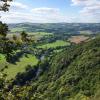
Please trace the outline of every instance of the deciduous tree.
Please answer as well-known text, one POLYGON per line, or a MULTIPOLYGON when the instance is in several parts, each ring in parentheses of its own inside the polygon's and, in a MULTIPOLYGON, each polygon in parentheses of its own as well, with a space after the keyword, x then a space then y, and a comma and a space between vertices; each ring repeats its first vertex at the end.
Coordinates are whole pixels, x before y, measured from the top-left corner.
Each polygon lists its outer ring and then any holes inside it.
POLYGON ((6 37, 7 33, 9 30, 7 24, 0 22, 0 35, 4 37, 6 37))
POLYGON ((7 3, 12 1, 14 0, 0 0, 0 11, 4 11, 5 12, 9 10, 10 5, 7 3))

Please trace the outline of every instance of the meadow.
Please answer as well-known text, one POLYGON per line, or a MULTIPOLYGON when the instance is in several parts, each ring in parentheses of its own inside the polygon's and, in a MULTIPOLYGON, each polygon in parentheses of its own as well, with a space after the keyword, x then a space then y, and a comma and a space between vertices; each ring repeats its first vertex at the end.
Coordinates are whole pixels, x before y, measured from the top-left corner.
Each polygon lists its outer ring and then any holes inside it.
MULTIPOLYGON (((32 39, 37 41, 38 40, 42 38, 43 37, 48 37, 53 36, 53 33, 41 32, 26 32, 29 38, 30 37, 32 39)), ((7 38, 12 39, 15 34, 20 41, 21 36, 20 35, 21 31, 23 31, 21 28, 20 31, 16 33, 12 33, 7 34, 7 38)), ((11 33, 12 31, 13 31, 12 29, 11 33)), ((16 30, 17 30, 17 29, 16 28, 16 30)), ((19 30, 19 29, 18 28, 18 30, 19 30)), ((16 32, 16 31, 15 30, 15 32, 16 32)))
POLYGON ((48 48, 46 49, 50 48, 54 48, 62 46, 66 46, 70 45, 70 43, 62 40, 57 40, 57 41, 52 43, 48 43, 43 45, 38 46, 38 48, 48 48))
POLYGON ((11 30, 12 33, 19 32, 27 30, 23 27, 19 28, 21 27, 19 27, 11 29, 11 30))
POLYGON ((0 68, 4 68, 6 66, 8 67, 4 69, 3 73, 6 74, 7 74, 7 78, 10 79, 14 78, 17 74, 17 73, 22 72, 24 72, 27 65, 32 65, 33 66, 37 64, 38 63, 38 59, 33 55, 27 54, 27 56, 23 55, 19 60, 19 61, 14 64, 13 64, 6 62, 5 58, 4 57, 3 55, 2 58, 0 61, 0 68))

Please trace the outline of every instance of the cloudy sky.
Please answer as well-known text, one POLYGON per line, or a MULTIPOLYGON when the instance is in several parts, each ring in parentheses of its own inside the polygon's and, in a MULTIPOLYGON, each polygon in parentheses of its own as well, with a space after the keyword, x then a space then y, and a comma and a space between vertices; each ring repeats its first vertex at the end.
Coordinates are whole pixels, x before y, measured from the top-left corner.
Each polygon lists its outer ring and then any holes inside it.
POLYGON ((9 4, 11 5, 10 10, 9 12, 0 12, 0 16, 1 16, 0 20, 7 23, 19 23, 24 22, 41 23, 51 23, 66 22, 70 23, 72 22, 79 23, 77 22, 86 23, 96 23, 100 22, 100 0, 13 0, 13 2, 9 4))

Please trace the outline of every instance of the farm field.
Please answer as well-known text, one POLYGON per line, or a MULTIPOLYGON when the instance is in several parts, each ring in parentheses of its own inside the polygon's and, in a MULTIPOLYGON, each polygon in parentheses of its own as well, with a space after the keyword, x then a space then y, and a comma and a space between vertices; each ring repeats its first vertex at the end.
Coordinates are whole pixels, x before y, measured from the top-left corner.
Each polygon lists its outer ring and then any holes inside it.
POLYGON ((16 62, 16 64, 6 63, 8 62, 4 61, 1 63, 0 62, 0 67, 2 63, 4 66, 1 67, 8 66, 8 68, 5 68, 3 72, 3 73, 7 74, 7 78, 10 79, 15 77, 17 73, 22 72, 24 72, 27 65, 32 65, 33 66, 37 64, 38 63, 38 59, 34 56, 29 54, 27 54, 27 58, 24 54, 23 57, 20 58, 19 62, 16 62))
POLYGON ((69 41, 73 43, 78 44, 85 41, 89 39, 89 37, 82 35, 78 36, 71 36, 73 37, 69 38, 69 41))
POLYGON ((17 32, 26 31, 25 27, 19 27, 11 29, 12 34, 13 33, 17 32))
POLYGON ((87 31, 83 30, 85 31, 80 31, 80 34, 86 35, 90 35, 94 33, 90 31, 87 31))
POLYGON ((53 33, 41 32, 28 32, 28 35, 36 35, 43 36, 47 35, 48 36, 49 35, 53 35, 53 33))
POLYGON ((46 37, 53 36, 53 33, 41 32, 34 32, 30 33, 29 31, 28 36, 31 37, 33 39, 38 40, 42 38, 42 37, 46 37))
POLYGON ((56 42, 45 44, 37 47, 40 48, 48 48, 46 49, 50 48, 54 48, 62 46, 67 46, 71 44, 68 42, 63 41, 61 40, 57 40, 56 42))
MULTIPOLYGON (((33 39, 38 40, 43 37, 46 37, 53 36, 53 33, 41 32, 30 32, 26 33, 29 34, 27 35, 33 39)), ((21 39, 20 32, 18 33, 14 33, 12 34, 13 33, 9 33, 7 36, 7 38, 12 39, 14 34, 15 36, 16 35, 19 40, 21 39)), ((22 31, 23 31, 23 30, 22 29, 22 31)))

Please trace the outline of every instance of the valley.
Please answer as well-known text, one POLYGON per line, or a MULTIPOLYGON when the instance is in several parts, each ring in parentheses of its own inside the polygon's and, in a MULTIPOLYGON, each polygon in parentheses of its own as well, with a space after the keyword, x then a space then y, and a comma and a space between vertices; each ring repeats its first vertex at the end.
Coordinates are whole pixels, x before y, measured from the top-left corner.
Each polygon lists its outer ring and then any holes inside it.
POLYGON ((5 90, 6 92, 7 93, 2 95, 3 97, 7 96, 7 98, 14 98, 15 100, 24 98, 23 100, 26 98, 26 100, 67 100, 65 99, 72 100, 77 100, 78 97, 81 100, 91 100, 91 99, 93 95, 93 100, 97 100, 97 96, 96 96, 99 92, 99 86, 100 79, 99 81, 100 68, 99 70, 100 65, 99 60, 100 62, 100 38, 99 33, 100 35, 100 29, 99 31, 100 24, 61 24, 63 23, 55 24, 43 24, 23 23, 21 24, 12 24, 8 25, 10 30, 7 34, 6 39, 7 40, 3 40, 1 35, 1 39, 0 44, 2 44, 3 48, 4 49, 0 48, 0 71, 1 77, 3 74, 3 80, 8 81, 4 84, 6 88, 2 88, 2 90, 1 95, 5 90), (9 97, 9 93, 10 91, 11 95, 9 97), (87 28, 88 26, 88 31, 86 30, 87 28), (95 31, 94 32, 94 27, 95 27, 95 31), (51 92, 54 91, 53 93, 51 92))
POLYGON ((100 100, 100 0, 0 0, 0 100, 100 100))

